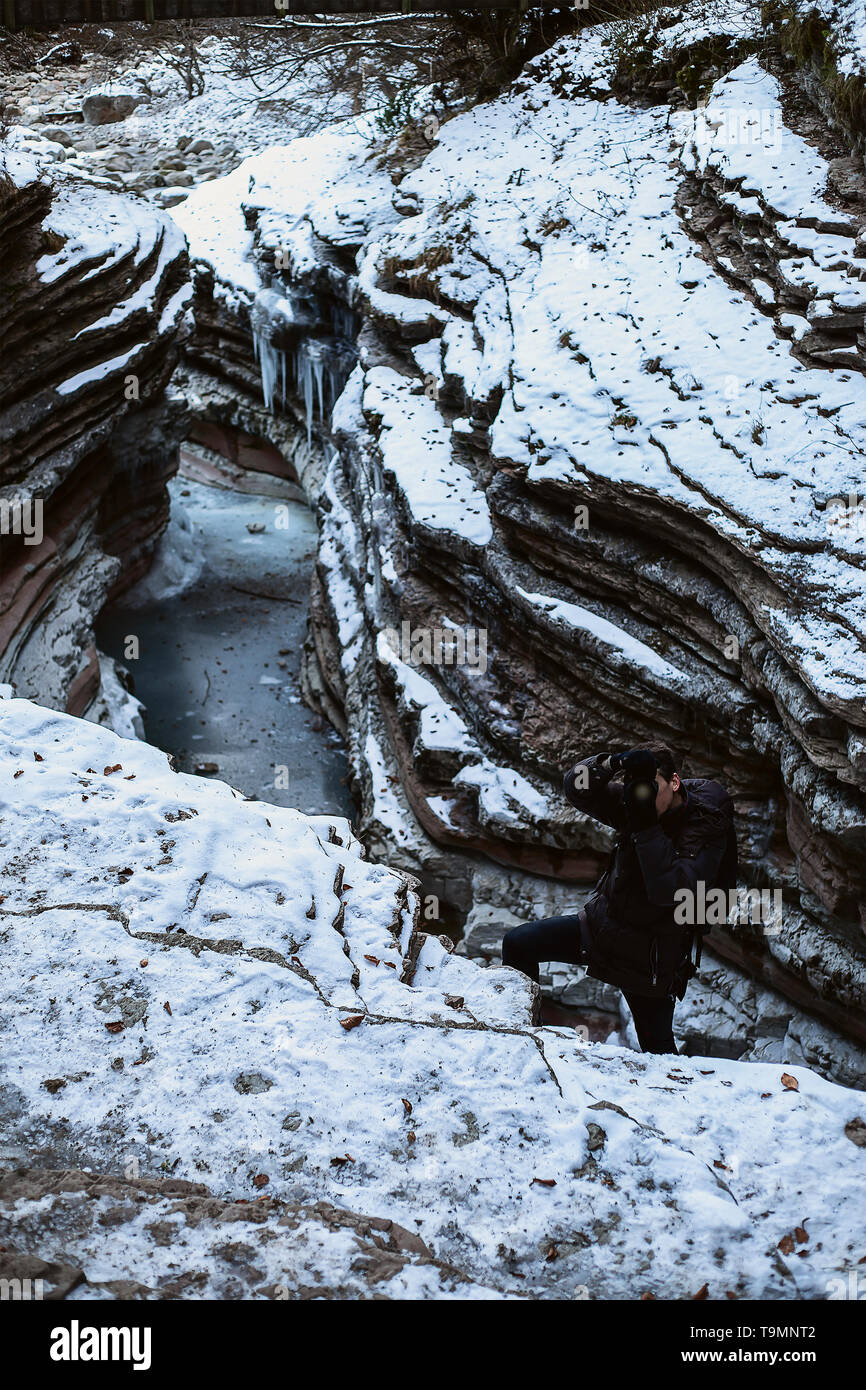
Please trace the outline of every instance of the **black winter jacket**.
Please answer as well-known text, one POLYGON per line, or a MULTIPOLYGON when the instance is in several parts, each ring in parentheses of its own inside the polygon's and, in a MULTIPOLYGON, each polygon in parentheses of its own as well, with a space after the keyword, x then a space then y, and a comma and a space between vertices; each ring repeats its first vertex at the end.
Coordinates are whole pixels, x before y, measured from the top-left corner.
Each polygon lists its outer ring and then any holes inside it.
POLYGON ((732 887, 736 884, 737 852, 731 799, 720 783, 706 779, 682 780, 682 805, 665 813, 651 828, 630 832, 623 803, 624 789, 601 764, 605 753, 582 760, 564 776, 564 795, 575 808, 618 831, 610 863, 586 903, 583 930, 591 975, 639 995, 658 997, 674 993, 682 997, 690 970, 689 959, 694 930, 674 921, 675 891, 686 887, 694 892, 702 879, 708 892, 713 886, 732 887), (580 768, 586 769, 579 780, 588 782, 585 789, 574 786, 580 768))

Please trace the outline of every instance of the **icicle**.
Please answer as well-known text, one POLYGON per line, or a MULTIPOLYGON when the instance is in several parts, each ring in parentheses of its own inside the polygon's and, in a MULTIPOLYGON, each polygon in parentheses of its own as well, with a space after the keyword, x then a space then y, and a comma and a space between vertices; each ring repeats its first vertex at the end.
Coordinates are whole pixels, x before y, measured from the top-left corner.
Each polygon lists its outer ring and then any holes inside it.
POLYGON ((302 344, 298 353, 298 371, 299 375, 298 390, 302 393, 305 407, 308 446, 311 442, 313 415, 313 393, 314 389, 312 365, 307 345, 302 344))
POLYGON ((333 328, 335 336, 348 342, 352 342, 356 336, 355 313, 343 303, 336 303, 331 306, 333 328))
POLYGON ((292 308, 289 300, 272 289, 263 289, 256 297, 251 309, 250 316, 256 360, 260 367, 263 400, 267 409, 274 413, 277 393, 277 382, 281 381, 283 405, 286 397, 286 353, 272 343, 272 334, 284 334, 294 323, 292 308))
POLYGON ((259 338, 258 347, 258 353, 260 364, 263 400, 267 409, 273 413, 274 407, 274 389, 277 377, 278 361, 278 352, 266 337, 259 335, 255 335, 259 338))
POLYGON ((259 363, 263 398, 265 406, 272 411, 273 405, 273 386, 275 378, 275 351, 269 342, 258 330, 253 330, 253 337, 255 361, 259 363))
POLYGON ((324 366, 320 354, 316 353, 312 359, 312 364, 319 407, 319 416, 320 420, 324 420, 325 410, 324 406, 323 389, 324 366))
POLYGON ((326 365, 328 391, 330 396, 331 409, 343 390, 355 364, 356 358, 355 352, 342 348, 328 354, 326 365))

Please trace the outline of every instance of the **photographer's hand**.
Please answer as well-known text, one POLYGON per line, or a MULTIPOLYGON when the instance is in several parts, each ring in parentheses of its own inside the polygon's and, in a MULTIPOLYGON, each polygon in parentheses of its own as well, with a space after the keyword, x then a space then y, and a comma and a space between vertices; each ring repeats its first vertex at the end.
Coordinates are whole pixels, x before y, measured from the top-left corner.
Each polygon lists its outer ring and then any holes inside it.
POLYGON ((624 762, 631 750, 623 748, 605 753, 602 764, 602 766, 614 776, 623 769, 624 762))
POLYGON ((635 748, 628 750, 623 750, 611 755, 611 764, 614 771, 623 771, 625 783, 643 780, 649 781, 654 777, 658 764, 655 754, 646 749, 635 748))

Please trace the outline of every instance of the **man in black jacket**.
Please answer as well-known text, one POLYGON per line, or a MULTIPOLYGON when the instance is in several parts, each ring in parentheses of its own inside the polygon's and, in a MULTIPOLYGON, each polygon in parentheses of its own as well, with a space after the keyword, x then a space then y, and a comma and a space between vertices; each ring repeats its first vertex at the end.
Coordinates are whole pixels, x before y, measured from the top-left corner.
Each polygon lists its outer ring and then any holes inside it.
POLYGON ((648 1052, 677 1052, 672 1029, 675 998, 682 998, 693 969, 690 958, 693 939, 700 926, 688 912, 689 894, 693 906, 702 882, 705 894, 713 887, 733 888, 736 884, 737 851, 731 798, 719 783, 705 779, 681 779, 673 752, 664 744, 654 743, 638 749, 598 753, 576 764, 564 777, 564 794, 574 807, 618 831, 608 866, 581 913, 522 924, 508 932, 503 940, 502 960, 538 981, 538 962, 555 961, 587 965, 589 975, 622 988, 632 1014, 641 1048, 648 1052))

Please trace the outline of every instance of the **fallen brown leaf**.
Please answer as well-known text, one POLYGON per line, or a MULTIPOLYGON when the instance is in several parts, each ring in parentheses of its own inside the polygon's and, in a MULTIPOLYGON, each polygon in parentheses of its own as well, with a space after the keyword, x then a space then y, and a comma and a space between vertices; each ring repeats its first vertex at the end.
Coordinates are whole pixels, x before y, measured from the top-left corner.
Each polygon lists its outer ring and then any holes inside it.
POLYGON ((339 1020, 342 1028, 348 1032, 360 1025, 363 1022, 364 1014, 359 1014, 346 1017, 339 1020))
POLYGON ((407 1099, 403 1098, 401 1102, 404 1108, 404 1112, 407 1117, 412 1114, 413 1108, 412 1104, 407 1099))
POLYGON ((103 775, 107 776, 119 771, 122 771, 122 765, 119 763, 115 765, 106 765, 103 770, 103 775))
POLYGON ((533 1177, 531 1183, 545 1186, 546 1187, 551 1187, 556 1186, 556 1180, 537 1177, 533 1177))
POLYGON ((778 1248, 783 1254, 788 1255, 794 1251, 794 1239, 790 1234, 786 1234, 778 1243, 778 1248))
POLYGON ((163 1005, 164 1010, 171 1016, 172 1012, 171 1007, 169 1001, 165 1001, 163 1005))
POLYGON ((258 1188, 262 1188, 269 1184, 269 1175, 263 1173, 259 1173, 253 1179, 253 1184, 258 1188))
POLYGON ((858 1147, 866 1147, 866 1124, 861 1117, 857 1117, 847 1122, 844 1130, 846 1137, 858 1147))
POLYGON ((124 1025, 122 1021, 113 1021, 105 1024, 106 1030, 113 1034, 117 1034, 123 1031, 124 1025))
POLYGON ((795 1077, 788 1073, 783 1073, 781 1077, 782 1085, 787 1089, 797 1091, 799 1090, 799 1082, 795 1077))
POLYGON ((708 1299, 708 1286, 705 1282, 701 1287, 692 1297, 694 1302, 708 1299))

